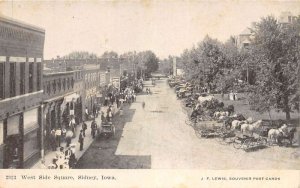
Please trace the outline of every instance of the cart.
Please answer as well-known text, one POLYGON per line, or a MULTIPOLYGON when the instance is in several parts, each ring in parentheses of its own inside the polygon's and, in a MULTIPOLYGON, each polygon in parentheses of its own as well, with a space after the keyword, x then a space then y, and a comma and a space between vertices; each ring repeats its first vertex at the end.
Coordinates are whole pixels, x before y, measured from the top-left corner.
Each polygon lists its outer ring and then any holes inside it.
POLYGON ((106 137, 114 137, 115 135, 115 127, 112 122, 103 122, 99 128, 98 128, 97 132, 98 136, 102 136, 102 135, 106 137))

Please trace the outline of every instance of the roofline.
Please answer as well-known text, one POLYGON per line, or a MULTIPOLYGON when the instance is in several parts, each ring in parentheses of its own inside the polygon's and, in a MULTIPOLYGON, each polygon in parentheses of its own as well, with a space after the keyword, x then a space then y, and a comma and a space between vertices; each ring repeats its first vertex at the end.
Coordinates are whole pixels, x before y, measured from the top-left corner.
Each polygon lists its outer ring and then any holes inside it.
POLYGON ((2 15, 0 15, 0 21, 6 22, 6 23, 17 26, 22 27, 26 29, 29 29, 35 31, 40 32, 44 34, 45 33, 45 29, 23 22, 12 18, 6 17, 2 15))
POLYGON ((49 73, 43 72, 43 75, 46 76, 60 75, 72 74, 76 71, 66 71, 64 72, 57 72, 49 73))

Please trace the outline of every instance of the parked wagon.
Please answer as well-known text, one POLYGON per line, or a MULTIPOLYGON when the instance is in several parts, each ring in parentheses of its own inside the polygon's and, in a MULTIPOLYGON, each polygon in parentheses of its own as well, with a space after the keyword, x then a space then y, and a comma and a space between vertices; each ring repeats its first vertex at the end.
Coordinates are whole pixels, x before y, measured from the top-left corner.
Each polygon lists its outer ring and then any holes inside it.
POLYGON ((103 136, 102 135, 106 137, 111 136, 109 137, 114 137, 115 133, 115 127, 112 122, 103 122, 99 128, 98 127, 97 133, 99 136, 103 136))
POLYGON ((238 149, 242 149, 246 151, 250 150, 251 149, 256 149, 264 147, 268 146, 267 145, 267 138, 264 137, 256 134, 252 135, 254 136, 243 135, 239 135, 235 137, 233 144, 234 148, 238 149))

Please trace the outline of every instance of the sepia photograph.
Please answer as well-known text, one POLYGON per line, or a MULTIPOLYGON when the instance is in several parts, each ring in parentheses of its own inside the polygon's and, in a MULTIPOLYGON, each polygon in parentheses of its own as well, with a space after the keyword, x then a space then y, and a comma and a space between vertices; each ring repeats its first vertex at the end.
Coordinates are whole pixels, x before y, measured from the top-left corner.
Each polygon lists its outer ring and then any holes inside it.
MULTIPOLYGON (((275 172, 288 170, 299 178, 300 160, 300 111, 300 1, 294 0, 229 1, 205 0, 198 1, 170 0, 131 0, 93 0, 49 1, 5 0, 0 2, 0 167, 1 175, 7 181, 48 180, 75 180, 116 181, 123 179, 113 174, 127 170, 132 177, 136 172, 156 174, 171 170, 173 175, 179 170, 202 170, 204 174, 199 174, 197 181, 212 181, 227 182, 238 181, 258 181, 258 174, 266 170, 275 172), (226 176, 229 170, 243 173, 254 172, 246 177, 226 176), (84 172, 102 172, 114 170, 106 176, 79 174, 84 172), (222 176, 203 175, 210 170, 224 172, 222 176), (22 169, 29 173, 40 171, 44 174, 31 175, 20 174, 18 169, 22 169), (68 172, 80 175, 67 176, 68 172)), ((261 179, 260 183, 265 181, 274 183, 289 179, 281 178, 282 172, 261 179)), ((162 184, 158 183, 150 187, 193 187, 197 184, 162 184)), ((299 181, 295 181, 289 187, 299 187, 299 181)), ((112 183, 110 187, 123 187, 112 183)), ((0 187, 9 185, 0 183, 0 187)))

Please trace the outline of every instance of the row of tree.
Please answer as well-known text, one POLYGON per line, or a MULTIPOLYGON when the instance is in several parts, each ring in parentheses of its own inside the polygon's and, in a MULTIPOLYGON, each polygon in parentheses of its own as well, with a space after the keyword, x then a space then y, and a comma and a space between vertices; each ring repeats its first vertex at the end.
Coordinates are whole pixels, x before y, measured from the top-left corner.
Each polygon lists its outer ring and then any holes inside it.
MULTIPOLYGON (((136 52, 127 52, 120 55, 117 53, 113 51, 108 51, 104 52, 99 58, 96 54, 85 51, 77 51, 71 52, 71 53, 64 56, 63 58, 70 59, 91 59, 102 58, 125 59, 125 61, 129 61, 132 65, 134 67, 136 74, 137 72, 137 77, 141 77, 143 73, 143 75, 148 76, 153 72, 155 72, 158 68, 159 59, 154 52, 153 52, 149 50, 148 51, 136 52)), ((118 61, 116 62, 120 62, 122 61, 118 61)))
MULTIPOLYGON (((207 36, 195 47, 185 50, 178 59, 179 66, 184 69, 186 79, 197 85, 206 86, 212 90, 223 92, 242 89, 249 94, 249 101, 254 109, 261 112, 268 111, 275 108, 286 113, 286 118, 290 120, 290 113, 294 110, 299 110, 299 101, 300 51, 300 16, 295 22, 288 24, 280 24, 273 16, 268 16, 253 24, 250 29, 252 34, 250 38, 250 45, 244 48, 238 48, 236 38, 232 37, 224 43, 207 36)), ((164 60, 170 64, 171 58, 164 60)))

